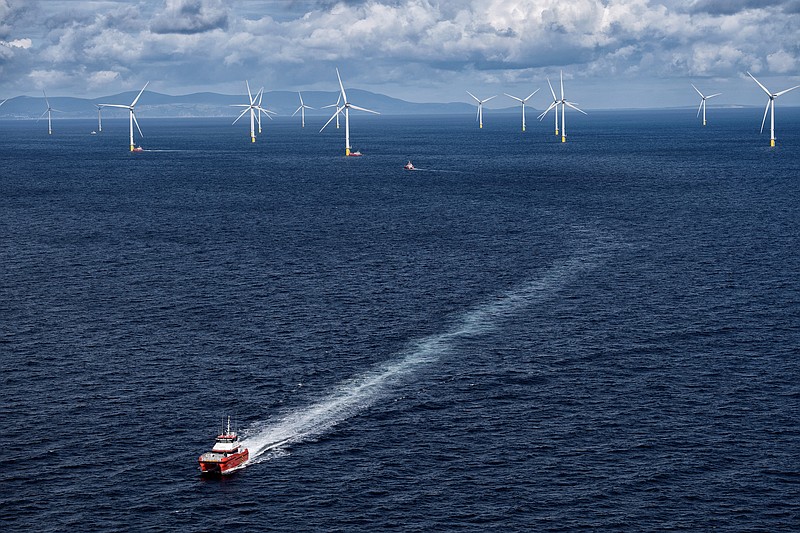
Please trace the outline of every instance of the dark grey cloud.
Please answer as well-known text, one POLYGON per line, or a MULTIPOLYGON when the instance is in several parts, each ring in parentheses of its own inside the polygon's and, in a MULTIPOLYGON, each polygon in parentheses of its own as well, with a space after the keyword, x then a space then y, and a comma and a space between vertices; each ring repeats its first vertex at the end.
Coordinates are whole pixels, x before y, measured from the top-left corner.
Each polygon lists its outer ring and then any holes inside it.
POLYGON ((167 2, 167 8, 152 22, 151 31, 160 34, 193 34, 202 33, 216 29, 226 29, 228 25, 228 14, 224 6, 219 1, 187 0, 173 0, 167 2))

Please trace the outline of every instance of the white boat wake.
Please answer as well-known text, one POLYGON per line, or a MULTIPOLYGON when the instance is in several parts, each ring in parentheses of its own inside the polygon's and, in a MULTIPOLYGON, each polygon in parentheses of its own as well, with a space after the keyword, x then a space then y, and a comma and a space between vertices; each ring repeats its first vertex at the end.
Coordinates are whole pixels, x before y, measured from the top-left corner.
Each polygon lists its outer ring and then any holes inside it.
POLYGON ((395 386, 424 366, 440 360, 458 345, 456 341, 490 332, 523 309, 552 298, 570 282, 599 263, 614 247, 610 240, 594 231, 581 229, 584 238, 590 240, 574 256, 555 263, 539 277, 465 313, 448 331, 420 339, 382 365, 342 383, 330 394, 311 404, 288 413, 280 419, 251 426, 247 432, 249 436, 241 442, 250 452, 249 464, 257 463, 271 458, 290 445, 320 437, 341 422, 359 413, 386 395, 395 386))

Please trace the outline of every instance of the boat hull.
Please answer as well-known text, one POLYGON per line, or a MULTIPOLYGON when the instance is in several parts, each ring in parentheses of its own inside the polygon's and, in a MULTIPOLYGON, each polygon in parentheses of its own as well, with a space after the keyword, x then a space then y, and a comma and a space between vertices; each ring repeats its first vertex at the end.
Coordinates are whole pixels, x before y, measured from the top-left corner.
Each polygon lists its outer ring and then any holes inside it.
POLYGON ((223 475, 227 474, 246 463, 249 458, 249 451, 246 449, 242 452, 225 456, 221 454, 210 452, 203 454, 198 458, 201 473, 212 475, 223 475))

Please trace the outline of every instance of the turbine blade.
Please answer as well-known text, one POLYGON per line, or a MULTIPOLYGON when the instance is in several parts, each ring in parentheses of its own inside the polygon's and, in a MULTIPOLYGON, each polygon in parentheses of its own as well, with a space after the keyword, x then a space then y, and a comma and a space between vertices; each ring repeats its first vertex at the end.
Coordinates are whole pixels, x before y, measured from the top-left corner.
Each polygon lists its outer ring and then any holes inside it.
POLYGON ((768 89, 751 74, 748 71, 747 73, 762 89, 768 96, 772 97, 772 95, 768 89))
POLYGON ((690 83, 690 84, 694 89, 700 96, 702 98, 706 98, 694 85, 690 83))
POLYGON ((708 99, 721 95, 723 93, 716 93, 711 95, 710 95, 705 98, 708 99))
POLYGON ((515 100, 522 102, 524 102, 524 100, 520 98, 513 96, 507 93, 502 93, 505 95, 515 100))
POLYGON ((767 103, 762 121, 760 132, 761 133, 763 133, 763 130, 768 111, 770 106, 771 100, 768 100, 767 103))
POLYGON ((557 102, 552 102, 545 111, 538 116, 538 119, 541 121, 551 109, 556 108, 557 108, 557 102))
POLYGON ((232 123, 232 125, 234 124, 243 116, 250 110, 250 106, 246 106, 246 107, 242 112, 232 123))
POLYGON ((36 122, 38 123, 49 111, 49 108, 42 113, 42 114, 37 120, 36 122))
POLYGON ((378 115, 381 113, 367 109, 357 106, 351 104, 349 108, 353 109, 374 114, 378 115))
POLYGON ((481 103, 481 101, 471 93, 468 91, 466 91, 475 101, 481 103))
POLYGON ((573 109, 582 113, 586 115, 588 115, 589 114, 585 112, 577 107, 575 104, 568 102, 565 101, 564 104, 573 109))
POLYGON ((490 97, 485 99, 482 103, 485 103, 489 101, 494 98, 496 98, 497 95, 494 95, 490 97))
POLYGON ((262 106, 261 105, 263 98, 263 93, 264 89, 265 88, 261 87, 258 94, 258 106, 262 106))
POLYGON ((249 81, 247 80, 246 79, 246 83, 250 105, 253 105, 254 103, 254 99, 253 99, 249 85, 249 81))
POLYGON ((554 102, 558 100, 556 96, 549 78, 547 78, 547 80, 553 99, 554 102))
POLYGON ((778 97, 784 94, 800 87, 800 85, 793 87, 777 93, 776 94, 775 96, 778 97))
POLYGON ((130 110, 130 106, 126 105, 114 104, 99 104, 100 106, 105 107, 110 107, 126 109, 130 110))
POLYGON ((564 100, 565 98, 564 91, 563 76, 563 72, 562 70, 560 74, 561 92, 561 99, 564 100))
POLYGON ((539 91, 539 88, 538 88, 527 97, 523 100, 526 101, 528 100, 539 91))
POLYGON ((304 107, 300 106, 302 107, 298 107, 296 110, 291 116, 293 117, 304 107))
POLYGON ((331 123, 336 117, 344 108, 337 108, 337 111, 331 117, 323 126, 320 130, 320 134, 327 126, 327 125, 331 123))
POLYGON ((43 88, 43 92, 47 107, 50 108, 49 100, 48 99, 45 91, 43 88))
POLYGON ((133 121, 137 128, 139 132, 141 137, 143 137, 143 135, 142 131, 139 126, 138 121, 133 111, 131 110, 130 112, 133 119, 133 121))
POLYGON ((343 84, 337 66, 336 70, 337 76, 339 83, 342 97, 346 104, 347 100, 346 93, 343 87, 343 84))
POLYGON ((696 118, 700 116, 699 115, 701 111, 703 106, 704 100, 701 100, 700 105, 699 103, 698 109, 696 114, 696 118))
POLYGON ((303 98, 302 100, 302 95, 299 91, 298 94, 300 99, 301 107, 304 105, 303 98))
POLYGON ((138 94, 131 104, 130 107, 133 108, 136 104, 149 83, 149 80, 138 94))

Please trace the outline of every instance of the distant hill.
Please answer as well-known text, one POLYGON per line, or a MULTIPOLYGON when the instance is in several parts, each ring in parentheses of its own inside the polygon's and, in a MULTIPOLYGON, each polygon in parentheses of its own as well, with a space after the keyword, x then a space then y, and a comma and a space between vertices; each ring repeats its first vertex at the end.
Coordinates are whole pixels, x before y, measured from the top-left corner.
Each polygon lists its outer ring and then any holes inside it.
MULTIPOLYGON (((233 104, 247 103, 247 95, 229 95, 206 92, 175 96, 146 90, 136 106, 137 116, 150 117, 235 117, 242 109, 229 107, 233 104)), ((386 115, 474 114, 476 109, 474 105, 462 102, 446 103, 415 103, 359 89, 348 89, 348 97, 354 104, 386 115)), ((92 99, 53 96, 48 98, 52 108, 59 111, 52 116, 63 118, 89 118, 97 115, 97 103, 130 104, 139 92, 131 91, 92 99)), ((47 108, 43 97, 20 96, 9 99, 0 109, 0 119, 27 119, 38 118, 47 108)), ((269 91, 263 95, 262 106, 284 116, 290 116, 299 106, 298 92, 286 91, 269 91)), ((331 116, 333 108, 322 109, 320 107, 336 103, 338 92, 304 91, 303 95, 304 103, 316 109, 306 111, 306 115, 319 116, 331 116)), ((103 116, 114 117, 125 116, 126 111, 119 109, 103 109, 103 116)), ((493 109, 492 112, 509 112, 518 109, 513 106, 505 109, 493 109)))

